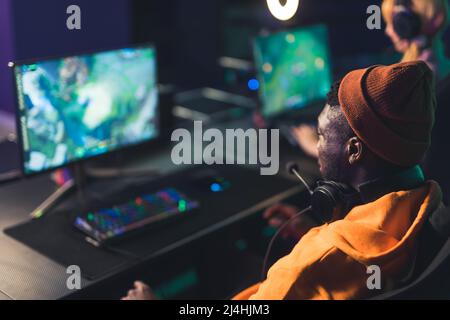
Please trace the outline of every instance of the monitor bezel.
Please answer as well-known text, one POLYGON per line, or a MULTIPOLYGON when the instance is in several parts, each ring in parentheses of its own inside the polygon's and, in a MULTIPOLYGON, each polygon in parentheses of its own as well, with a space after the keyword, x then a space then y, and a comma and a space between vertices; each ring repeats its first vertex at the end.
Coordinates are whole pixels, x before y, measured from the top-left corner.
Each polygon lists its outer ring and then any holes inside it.
POLYGON ((167 119, 161 109, 161 102, 159 90, 158 91, 157 117, 158 125, 158 134, 154 138, 117 148, 104 153, 69 161, 61 165, 34 172, 27 172, 25 162, 25 152, 23 146, 23 138, 21 122, 21 115, 19 103, 19 95, 15 72, 16 67, 35 63, 58 59, 62 59, 76 56, 87 55, 117 51, 124 49, 140 49, 149 48, 154 50, 155 56, 155 64, 156 79, 157 86, 159 85, 158 78, 159 80, 158 56, 156 46, 150 42, 135 44, 104 49, 91 50, 62 55, 51 56, 13 61, 9 65, 14 86, 16 129, 17 127, 17 143, 19 148, 20 170, 23 178, 30 178, 44 174, 47 174, 65 168, 72 168, 77 165, 82 165, 90 161, 97 160, 123 152, 137 150, 143 148, 159 147, 163 145, 164 133, 164 126, 168 125, 165 120, 167 119))
MULTIPOLYGON (((327 48, 328 60, 330 72, 331 85, 333 82, 333 70, 332 53, 331 48, 329 44, 330 40, 330 30, 327 24, 321 23, 315 23, 313 24, 304 25, 291 28, 283 28, 275 31, 269 32, 263 34, 259 34, 253 37, 252 41, 253 58, 256 75, 257 79, 261 82, 260 72, 256 64, 256 60, 257 40, 262 37, 268 37, 284 33, 295 31, 299 31, 302 29, 318 27, 325 27, 326 31, 326 36, 328 41, 327 48)), ((258 102, 259 108, 258 106, 259 111, 264 118, 265 119, 276 119, 285 117, 285 116, 295 112, 302 113, 302 110, 314 109, 318 104, 326 102, 326 98, 321 99, 321 98, 314 99, 308 102, 305 106, 298 108, 288 108, 284 107, 281 111, 268 114, 264 113, 265 103, 263 96, 262 89, 260 88, 257 95, 259 103, 258 102)))

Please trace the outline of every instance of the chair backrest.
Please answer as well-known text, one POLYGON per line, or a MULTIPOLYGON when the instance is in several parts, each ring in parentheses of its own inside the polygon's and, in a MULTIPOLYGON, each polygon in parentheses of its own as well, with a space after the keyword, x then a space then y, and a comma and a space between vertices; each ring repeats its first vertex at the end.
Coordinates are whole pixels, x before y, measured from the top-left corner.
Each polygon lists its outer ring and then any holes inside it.
POLYGON ((418 252, 415 275, 410 283, 402 287, 375 297, 370 300, 388 300, 411 299, 450 299, 450 208, 442 207, 431 215, 430 219, 426 223, 421 233, 418 252))
POLYGON ((439 82, 436 93, 437 97, 437 107, 435 119, 435 124, 432 135, 432 142, 424 166, 425 172, 427 177, 436 181, 440 184, 443 191, 445 202, 450 203, 450 148, 448 148, 450 135, 450 76, 439 82))

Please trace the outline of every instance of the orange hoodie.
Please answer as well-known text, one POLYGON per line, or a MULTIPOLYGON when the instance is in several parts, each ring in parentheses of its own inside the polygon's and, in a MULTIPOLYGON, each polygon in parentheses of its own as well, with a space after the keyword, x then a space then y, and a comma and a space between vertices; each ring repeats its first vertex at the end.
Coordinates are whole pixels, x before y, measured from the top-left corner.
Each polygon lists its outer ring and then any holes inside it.
POLYGON ((407 276, 413 266, 417 239, 420 229, 430 213, 438 209, 441 204, 441 192, 437 183, 430 181, 419 188, 410 190, 390 193, 373 202, 353 208, 344 219, 312 229, 302 238, 289 255, 281 259, 269 270, 267 278, 263 283, 251 287, 237 295, 234 299, 239 300, 251 299, 258 300, 301 299, 362 299, 382 293, 378 290, 370 291, 367 287, 367 281, 370 276, 367 271, 367 266, 376 265, 381 269, 382 290, 391 289, 396 282, 407 276))

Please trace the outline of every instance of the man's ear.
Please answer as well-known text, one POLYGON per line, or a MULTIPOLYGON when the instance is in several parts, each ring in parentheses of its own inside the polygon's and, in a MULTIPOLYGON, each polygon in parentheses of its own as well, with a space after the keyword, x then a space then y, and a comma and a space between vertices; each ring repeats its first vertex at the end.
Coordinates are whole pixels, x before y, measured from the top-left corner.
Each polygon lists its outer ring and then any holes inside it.
POLYGON ((353 137, 348 140, 347 144, 347 148, 348 160, 350 164, 354 164, 361 160, 363 151, 363 144, 360 139, 356 137, 353 137))

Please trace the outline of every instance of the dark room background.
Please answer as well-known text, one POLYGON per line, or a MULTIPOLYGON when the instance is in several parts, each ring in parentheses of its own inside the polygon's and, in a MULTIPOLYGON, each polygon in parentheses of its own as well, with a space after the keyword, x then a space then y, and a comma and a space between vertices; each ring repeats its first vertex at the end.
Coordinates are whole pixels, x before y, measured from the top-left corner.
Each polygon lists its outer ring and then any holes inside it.
POLYGON ((219 67, 218 60, 222 55, 252 61, 251 39, 263 30, 272 31, 316 23, 326 23, 329 28, 334 74, 338 76, 350 69, 375 63, 392 62, 398 60, 383 30, 369 31, 366 27, 366 8, 372 4, 380 4, 381 0, 302 0, 300 9, 294 18, 287 22, 278 21, 269 13, 265 0, 113 0, 42 0, 38 1, 20 0, 0 0, 0 110, 14 112, 12 78, 7 66, 8 61, 70 54, 143 42, 153 42, 158 49, 160 82, 172 83, 186 89, 208 86, 220 87, 223 83, 223 70, 219 67), (66 9, 71 4, 78 4, 82 11, 82 30, 70 31, 65 27, 66 9))

